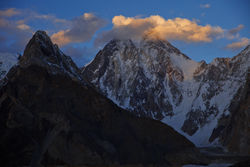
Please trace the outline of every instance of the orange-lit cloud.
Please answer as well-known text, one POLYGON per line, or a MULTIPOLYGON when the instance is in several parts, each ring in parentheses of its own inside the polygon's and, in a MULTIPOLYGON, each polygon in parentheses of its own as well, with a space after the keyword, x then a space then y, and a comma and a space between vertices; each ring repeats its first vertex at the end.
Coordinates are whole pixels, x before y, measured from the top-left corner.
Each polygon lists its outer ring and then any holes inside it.
POLYGON ((226 48, 234 50, 236 50, 246 46, 250 44, 250 39, 246 38, 241 38, 239 42, 234 42, 226 46, 226 48))
POLYGON ((30 26, 28 26, 28 25, 23 23, 19 23, 19 25, 17 22, 17 28, 19 28, 21 30, 30 30, 30 26))
POLYGON ((178 18, 165 20, 164 18, 158 15, 154 15, 146 18, 125 17, 121 15, 119 16, 115 16, 112 21, 113 25, 113 29, 102 34, 102 35, 98 40, 97 38, 97 43, 102 41, 107 42, 111 38, 125 39, 130 38, 135 39, 139 39, 144 36, 146 36, 155 39, 179 40, 187 42, 211 42, 213 38, 221 35, 225 32, 221 27, 217 26, 214 27, 210 25, 201 26, 203 25, 198 25, 197 21, 193 20, 189 20, 184 18, 178 18))
POLYGON ((89 40, 93 37, 94 33, 106 24, 106 21, 98 17, 91 13, 84 13, 82 16, 78 17, 73 20, 70 28, 66 30, 60 30, 59 32, 52 34, 52 36, 51 37, 53 42, 56 43, 61 46, 65 45, 72 42, 85 42, 89 40))
POLYGON ((71 42, 72 40, 66 35, 64 34, 70 31, 68 30, 62 30, 52 35, 51 38, 54 43, 56 43, 61 46, 64 45, 65 45, 71 42))
POLYGON ((5 10, 0 10, 0 17, 11 17, 20 13, 19 11, 18 11, 14 8, 10 8, 5 10))

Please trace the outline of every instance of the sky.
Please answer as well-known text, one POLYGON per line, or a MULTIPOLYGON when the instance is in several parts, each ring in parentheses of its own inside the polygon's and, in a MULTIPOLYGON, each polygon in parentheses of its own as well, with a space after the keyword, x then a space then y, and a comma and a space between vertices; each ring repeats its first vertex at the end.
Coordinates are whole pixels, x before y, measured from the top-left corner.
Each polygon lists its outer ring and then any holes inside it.
POLYGON ((176 0, 172 1, 168 0, 66 0, 0 0, 0 54, 12 54, 23 53, 25 46, 34 33, 38 30, 42 30, 46 31, 54 43, 57 43, 64 53, 72 57, 78 66, 82 66, 91 61, 99 50, 113 38, 139 40, 144 37, 167 40, 189 57, 196 61, 204 60, 208 63, 217 57, 232 57, 236 55, 245 47, 250 44, 250 9, 250 0, 176 0))

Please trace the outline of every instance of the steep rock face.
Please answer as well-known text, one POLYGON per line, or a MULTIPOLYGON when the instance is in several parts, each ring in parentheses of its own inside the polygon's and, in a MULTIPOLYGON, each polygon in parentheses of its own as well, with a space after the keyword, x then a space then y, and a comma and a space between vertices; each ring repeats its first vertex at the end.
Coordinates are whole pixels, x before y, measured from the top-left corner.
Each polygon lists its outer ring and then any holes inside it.
POLYGON ((250 69, 246 77, 246 83, 240 87, 240 88, 234 97, 234 98, 229 108, 230 108, 231 113, 232 114, 221 117, 216 128, 214 129, 212 134, 210 138, 210 140, 214 140, 214 138, 218 136, 219 139, 222 144, 227 147, 229 151, 238 152, 244 154, 250 154, 250 124, 249 126, 250 120, 250 69))
MULTIPOLYGON (((231 106, 234 103, 239 105, 239 100, 234 100, 237 93, 245 84, 247 80, 250 63, 250 47, 247 47, 238 55, 231 59, 227 58, 219 58, 215 59, 212 63, 205 66, 203 72, 197 75, 197 74, 194 75, 195 81, 199 83, 199 88, 195 98, 192 103, 191 110, 187 113, 185 122, 182 127, 182 130, 190 135, 192 135, 193 141, 200 140, 195 133, 199 134, 199 128, 203 126, 203 130, 200 134, 207 140, 207 138, 209 142, 216 142, 214 134, 212 138, 212 132, 219 127, 218 122, 221 118, 227 117, 233 115, 233 110, 231 106)), ((244 123, 249 124, 249 122, 247 121, 244 123)))
POLYGON ((191 60, 168 42, 167 41, 143 39, 141 42, 134 42, 130 40, 113 40, 108 44, 98 53, 93 61, 82 70, 82 74, 95 88, 121 107, 129 110, 137 115, 150 117, 161 121, 171 126, 184 135, 199 146, 205 146, 214 143, 218 143, 216 139, 210 140, 209 139, 217 125, 218 120, 224 116, 231 114, 230 104, 231 104, 235 95, 241 86, 245 84, 246 80, 247 71, 250 65, 250 47, 248 47, 238 55, 233 58, 218 58, 208 65, 203 61, 199 63, 191 60))
POLYGON ((193 144, 170 127, 160 122, 147 118, 138 118, 126 111, 120 108, 105 97, 101 95, 85 83, 81 77, 79 71, 71 59, 62 53, 57 46, 52 44, 45 32, 38 31, 29 42, 19 63, 10 70, 5 78, 1 81, 0 90, 0 128, 1 132, 0 141, 0 163, 4 166, 19 166, 24 165, 39 166, 39 164, 48 165, 80 165, 101 166, 125 164, 142 164, 147 165, 151 164, 167 166, 172 164, 197 163, 200 158, 198 153, 193 144), (182 158, 175 161, 172 158, 177 156, 182 158))
POLYGON ((116 40, 112 40, 104 49, 99 52, 94 60, 83 71, 83 76, 108 97, 116 103, 124 108, 125 108, 135 111, 138 115, 152 117, 152 118, 161 119, 165 116, 170 116, 174 114, 174 108, 182 102, 183 98, 181 87, 179 87, 177 81, 181 82, 185 79, 188 80, 195 67, 200 64, 191 60, 166 41, 152 41, 146 39, 136 44, 129 40, 124 41, 116 40), (182 66, 186 66, 186 70, 182 70, 182 66), (171 93, 166 92, 167 89, 171 93))

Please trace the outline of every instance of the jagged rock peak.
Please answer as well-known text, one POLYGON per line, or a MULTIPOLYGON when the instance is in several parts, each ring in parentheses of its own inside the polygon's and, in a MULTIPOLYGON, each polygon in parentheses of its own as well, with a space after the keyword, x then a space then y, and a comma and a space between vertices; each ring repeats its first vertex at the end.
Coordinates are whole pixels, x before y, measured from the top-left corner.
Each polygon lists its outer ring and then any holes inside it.
POLYGON ((244 50, 250 50, 250 45, 247 45, 244 50))
POLYGON ((129 39, 123 40, 117 39, 113 39, 106 45, 105 46, 103 50, 109 50, 111 52, 122 49, 129 48, 133 48, 135 47, 135 43, 131 40, 129 39))
POLYGON ((186 59, 191 60, 189 57, 184 54, 178 49, 169 42, 167 40, 161 39, 154 39, 147 37, 143 37, 143 38, 139 40, 125 39, 114 39, 110 41, 110 42, 106 44, 103 50, 112 53, 119 50, 119 52, 127 51, 130 50, 130 51, 133 50, 139 53, 140 52, 155 51, 158 52, 153 55, 160 55, 167 56, 165 55, 171 56, 172 54, 176 55, 180 55, 186 59), (162 53, 163 54, 158 54, 158 53, 162 53))
POLYGON ((79 69, 78 68, 70 57, 65 55, 59 48, 56 44, 53 44, 50 38, 46 33, 45 31, 40 31, 39 29, 33 36, 27 45, 25 49, 24 54, 21 58, 18 64, 22 67, 27 67, 31 65, 36 65, 41 66, 46 68, 50 73, 55 74, 61 73, 70 75, 70 77, 77 78, 78 80, 82 80, 79 73, 79 69))
POLYGON ((35 38, 38 42, 42 42, 42 41, 52 44, 52 43, 50 39, 50 38, 45 31, 39 30, 34 34, 33 38, 35 38))
POLYGON ((55 57, 57 51, 59 51, 58 47, 52 43, 51 39, 50 38, 46 33, 46 32, 38 30, 33 36, 27 45, 25 49, 23 58, 26 60, 27 59, 33 57, 38 57, 42 56, 51 57, 55 57))
POLYGON ((242 57, 242 56, 247 58, 248 60, 250 56, 249 57, 250 53, 250 45, 247 46, 237 55, 232 58, 232 60, 238 59, 238 57, 242 57))
POLYGON ((162 39, 155 39, 144 37, 146 38, 144 38, 141 40, 142 46, 146 46, 149 45, 155 47, 157 47, 163 49, 169 48, 167 49, 172 49, 172 51, 174 51, 178 53, 180 53, 179 49, 178 49, 172 45, 169 41, 162 39))
POLYGON ((32 40, 33 38, 36 39, 32 42, 38 43, 40 46, 47 47, 51 47, 52 45, 53 49, 58 50, 59 50, 59 48, 57 44, 53 44, 53 43, 50 38, 45 31, 39 30, 33 35, 32 40))

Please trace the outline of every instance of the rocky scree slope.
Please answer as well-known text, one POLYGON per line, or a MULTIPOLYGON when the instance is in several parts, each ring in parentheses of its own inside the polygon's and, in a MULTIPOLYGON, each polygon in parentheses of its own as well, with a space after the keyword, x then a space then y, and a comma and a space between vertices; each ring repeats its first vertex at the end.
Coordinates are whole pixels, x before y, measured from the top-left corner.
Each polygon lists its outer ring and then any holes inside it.
MULTIPOLYGON (((146 38, 140 41, 124 40, 112 40, 98 53, 92 62, 82 69, 82 76, 100 92, 121 107, 130 111, 138 116, 149 117, 163 122, 171 126, 189 139, 198 146, 222 145, 227 146, 230 141, 224 142, 225 138, 227 138, 228 126, 233 127, 235 126, 232 120, 235 110, 233 106, 241 104, 240 99, 236 97, 239 90, 245 90, 246 82, 249 78, 250 56, 250 45, 238 55, 232 58, 216 58, 209 65, 205 61, 195 62, 181 52, 167 41, 161 40, 151 40, 146 38), (221 126, 219 122, 223 122, 222 118, 227 118, 225 126, 221 126)), ((247 140, 250 135, 249 130, 250 122, 244 119, 244 126, 248 129, 242 140, 247 140)), ((249 105, 245 109, 245 114, 250 115, 249 105)), ((244 143, 242 147, 248 147, 248 153, 250 153, 249 144, 244 143)), ((231 149, 234 151, 247 152, 240 149, 231 149)), ((246 131, 242 129, 237 129, 241 134, 246 131)))
POLYGON ((0 140, 0 164, 4 166, 16 166, 29 165, 33 166, 48 165, 64 165, 77 166, 81 165, 92 166, 115 166, 132 164, 137 165, 142 164, 146 166, 150 164, 157 166, 166 166, 179 165, 189 163, 199 163, 201 158, 199 153, 193 144, 183 136, 179 134, 172 128, 158 121, 147 118, 138 118, 127 111, 120 108, 111 101, 91 88, 81 77, 80 72, 70 57, 64 55, 43 31, 37 31, 27 45, 23 55, 17 65, 10 69, 5 78, 1 80, 0 87, 0 129, 1 133, 0 140))

